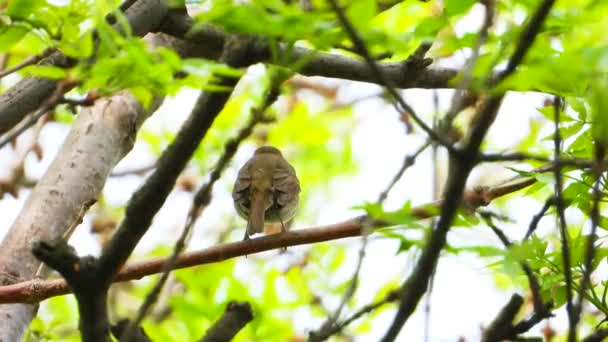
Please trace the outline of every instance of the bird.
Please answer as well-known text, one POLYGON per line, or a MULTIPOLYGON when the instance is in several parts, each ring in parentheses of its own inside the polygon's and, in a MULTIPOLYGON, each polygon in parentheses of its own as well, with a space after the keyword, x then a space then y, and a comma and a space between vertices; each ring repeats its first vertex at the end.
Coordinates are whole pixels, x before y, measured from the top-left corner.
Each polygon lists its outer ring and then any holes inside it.
POLYGON ((251 235, 263 232, 265 222, 281 222, 281 232, 286 232, 285 223, 291 220, 295 216, 299 204, 300 184, 294 168, 284 158, 279 149, 272 146, 262 146, 257 149, 249 160, 239 170, 234 186, 232 194, 235 208, 238 214, 247 221, 247 227, 245 233, 244 240, 248 240, 251 235))

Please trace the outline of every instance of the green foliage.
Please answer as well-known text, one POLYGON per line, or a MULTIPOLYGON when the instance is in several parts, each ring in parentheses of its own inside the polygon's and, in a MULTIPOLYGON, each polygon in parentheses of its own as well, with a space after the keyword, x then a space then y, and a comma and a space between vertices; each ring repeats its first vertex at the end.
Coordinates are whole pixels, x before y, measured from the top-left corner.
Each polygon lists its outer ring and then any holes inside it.
POLYGON ((44 341, 58 341, 75 342, 81 340, 78 331, 78 313, 76 299, 71 295, 66 296, 56 297, 45 302, 40 311, 38 317, 34 319, 28 330, 23 338, 23 341, 31 342, 44 341))
MULTIPOLYGON (((396 225, 403 226, 409 228, 423 229, 425 225, 421 225, 418 218, 412 215, 412 207, 410 202, 407 200, 403 207, 394 211, 384 211, 381 204, 375 203, 365 203, 362 205, 354 208, 365 210, 367 214, 370 218, 378 220, 385 223, 387 226, 396 225)), ((429 210, 433 210, 430 207, 429 210)), ((437 211, 436 207, 434 211, 437 211)))
POLYGON ((237 32, 255 34, 260 34, 270 37, 279 38, 288 42, 294 42, 301 39, 313 39, 317 42, 325 42, 325 47, 330 42, 335 40, 336 34, 335 25, 331 20, 331 16, 326 13, 310 13, 304 14, 297 3, 289 4, 275 0, 257 0, 252 2, 239 4, 229 0, 213 1, 209 10, 197 15, 197 21, 204 23, 212 23, 220 26, 230 32, 237 32))

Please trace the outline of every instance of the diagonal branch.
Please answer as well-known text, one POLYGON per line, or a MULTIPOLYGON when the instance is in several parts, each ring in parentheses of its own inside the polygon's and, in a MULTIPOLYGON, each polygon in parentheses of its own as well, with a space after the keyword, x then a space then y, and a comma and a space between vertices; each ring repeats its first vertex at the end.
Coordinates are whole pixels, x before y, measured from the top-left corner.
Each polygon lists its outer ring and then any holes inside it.
MULTIPOLYGON (((157 167, 139 190, 132 197, 127 205, 125 212, 125 217, 117 231, 99 259, 100 265, 101 279, 109 284, 114 275, 129 256, 150 225, 154 216, 161 207, 174 185, 176 180, 228 99, 231 94, 226 92, 203 92, 199 98, 189 118, 183 125, 172 144, 165 150, 157 163, 157 167)), ((250 44, 237 38, 227 44, 225 56, 221 59, 230 66, 239 67, 249 64, 245 51, 250 44)), ((223 78, 219 83, 225 86, 233 87, 237 80, 233 78, 223 78)))
POLYGON ((519 294, 514 294, 507 303, 501 310, 495 319, 486 330, 485 329, 481 342, 487 342, 502 341, 510 337, 510 333, 512 328, 512 323, 524 302, 523 298, 519 294))
MULTIPOLYGON (((285 246, 291 246, 307 244, 358 236, 361 234, 361 218, 355 218, 344 222, 312 228, 296 230, 281 234, 272 235, 245 241, 218 245, 199 251, 181 254, 176 263, 175 268, 182 268, 221 261, 236 257, 270 250, 285 246)), ((54 296, 66 294, 70 292, 63 279, 46 281, 40 280, 25 281, 20 283, 0 287, 0 303, 15 303, 20 302, 35 303, 54 296)), ((519 191, 536 183, 535 177, 527 177, 517 176, 517 177, 490 187, 472 190, 465 192, 463 205, 469 208, 475 208, 487 205, 494 199, 519 191)), ((157 258, 125 265, 112 281, 116 282, 137 279, 149 275, 159 273, 166 262, 167 258, 157 258)), ((421 219, 429 218, 436 214, 442 200, 412 208, 412 216, 421 219)), ((549 172, 553 170, 552 165, 547 165, 536 169, 540 172, 549 172)), ((376 222, 371 228, 382 227, 382 222, 376 222)))
POLYGON ((140 307, 136 317, 131 323, 130 329, 135 329, 141 322, 149 309, 154 303, 158 297, 168 277, 170 272, 174 267, 179 255, 185 247, 187 239, 196 221, 209 204, 211 200, 211 195, 214 185, 220 177, 230 161, 236 153, 239 145, 252 133, 255 126, 264 119, 264 114, 266 109, 275 102, 279 95, 279 88, 285 79, 284 74, 272 69, 273 77, 270 88, 265 99, 260 108, 253 109, 251 117, 247 124, 240 130, 236 137, 230 140, 226 143, 224 152, 217 163, 211 174, 209 181, 198 190, 194 197, 193 203, 188 216, 186 224, 175 245, 172 254, 163 267, 163 271, 160 278, 154 287, 147 296, 144 302, 140 307))
MULTIPOLYGON (((447 235, 454 217, 460 204, 467 179, 476 162, 482 141, 494 120, 505 93, 500 93, 491 96, 484 103, 478 113, 476 126, 474 127, 464 148, 457 156, 451 155, 449 174, 440 216, 435 230, 431 233, 419 259, 411 275, 404 283, 401 289, 402 293, 398 311, 382 342, 390 342, 394 341, 405 323, 416 308, 418 302, 426 291, 429 280, 435 268, 441 251, 446 243, 447 235)), ((537 10, 528 23, 508 64, 513 70, 523 57, 535 38, 554 1, 550 0, 545 0, 537 10)), ((499 79, 492 82, 499 82, 509 73, 503 73, 499 79)))
MULTIPOLYGON (((341 55, 322 52, 300 47, 289 47, 289 53, 285 53, 287 59, 279 61, 272 61, 270 44, 262 44, 256 49, 250 52, 258 62, 276 63, 287 68, 293 66, 294 62, 304 59, 308 62, 295 71, 306 76, 319 76, 364 82, 375 83, 379 82, 376 75, 369 67, 366 61, 341 55)), ((390 62, 378 64, 383 72, 396 87, 403 88, 454 88, 450 81, 460 73, 458 69, 435 67, 428 70, 427 66, 433 61, 415 54, 402 62, 390 62)), ((218 28, 210 25, 195 27, 193 19, 185 14, 174 12, 169 15, 160 29, 161 32, 180 38, 204 47, 200 52, 202 57, 216 59, 223 43, 231 35, 218 28)), ((288 47, 284 44, 280 43, 278 47, 280 52, 288 52, 288 47)))
POLYGON ((213 324, 206 333, 204 337, 199 340, 199 342, 226 342, 231 341, 238 332, 248 323, 254 318, 253 310, 250 304, 246 302, 229 302, 225 311, 218 321, 213 324))
MULTIPOLYGON (((356 50, 365 60, 373 75, 379 84, 383 86, 391 97, 398 112, 405 110, 408 114, 429 137, 434 141, 440 144, 451 152, 455 151, 452 145, 444 136, 438 134, 427 125, 403 99, 397 91, 392 81, 377 64, 367 48, 363 40, 356 31, 354 27, 346 17, 344 10, 340 8, 336 0, 328 0, 331 7, 337 16, 353 43, 356 50)), ((426 49, 430 48, 430 44, 426 49)))

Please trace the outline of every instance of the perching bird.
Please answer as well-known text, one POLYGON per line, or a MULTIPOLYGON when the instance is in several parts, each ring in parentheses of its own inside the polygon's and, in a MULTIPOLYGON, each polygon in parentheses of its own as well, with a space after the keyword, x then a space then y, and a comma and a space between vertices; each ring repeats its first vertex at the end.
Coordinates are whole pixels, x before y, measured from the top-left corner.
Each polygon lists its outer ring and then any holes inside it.
POLYGON ((280 222, 282 232, 286 231, 284 223, 289 221, 295 216, 299 202, 300 185, 294 169, 283 157, 281 153, 277 148, 269 146, 262 146, 256 150, 254 154, 243 166, 239 171, 232 194, 235 207, 239 215, 248 221, 244 239, 246 240, 253 234, 263 232, 264 222, 280 222))

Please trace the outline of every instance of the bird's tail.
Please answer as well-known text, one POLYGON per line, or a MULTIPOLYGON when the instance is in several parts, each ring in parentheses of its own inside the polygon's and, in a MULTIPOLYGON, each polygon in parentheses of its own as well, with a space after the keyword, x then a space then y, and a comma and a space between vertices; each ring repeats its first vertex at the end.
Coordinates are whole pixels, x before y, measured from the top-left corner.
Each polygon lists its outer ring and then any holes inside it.
POLYGON ((252 191, 251 196, 251 201, 247 231, 250 236, 254 234, 263 232, 264 225, 266 204, 265 195, 264 191, 252 191))

